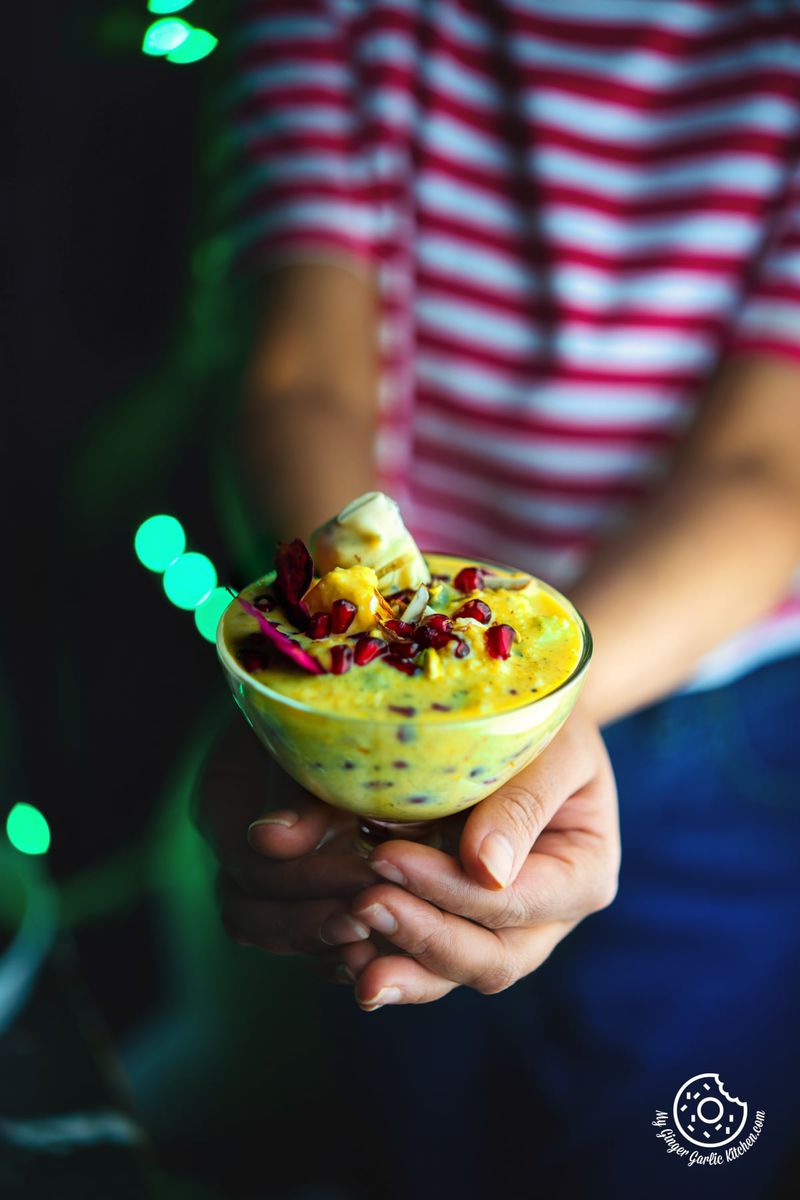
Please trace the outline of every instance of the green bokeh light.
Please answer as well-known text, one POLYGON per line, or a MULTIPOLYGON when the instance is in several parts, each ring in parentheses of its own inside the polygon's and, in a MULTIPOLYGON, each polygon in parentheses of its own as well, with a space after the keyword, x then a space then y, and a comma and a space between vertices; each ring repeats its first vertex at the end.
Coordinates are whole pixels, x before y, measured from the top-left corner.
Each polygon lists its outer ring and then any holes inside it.
POLYGON ((14 805, 8 815, 6 823, 6 831, 9 841, 16 850, 27 855, 43 855, 49 849, 51 838, 48 824, 43 814, 31 804, 20 802, 14 805))
POLYGON ((194 615, 195 624, 201 636, 211 643, 215 642, 218 623, 222 614, 231 602, 232 598, 229 592, 223 587, 215 587, 205 599, 195 608, 194 615))
POLYGON ((188 610, 196 608, 208 595, 217 583, 217 575, 215 567, 208 557, 195 551, 183 554, 168 566, 163 577, 163 584, 166 595, 177 607, 188 610))
POLYGON ((177 48, 166 55, 168 61, 172 63, 186 64, 198 61, 206 57, 214 50, 218 43, 218 39, 207 30, 196 28, 192 28, 188 36, 177 48))
POLYGON ((194 0, 148 0, 147 8, 150 13, 157 14, 171 14, 183 10, 191 4, 194 0))
POLYGON ((145 32, 142 44, 142 52, 147 55, 154 56, 165 56, 174 52, 186 42, 194 31, 191 25, 179 18, 168 17, 157 20, 150 25, 145 32))
POLYGON ((164 572, 171 563, 182 554, 186 546, 186 535, 180 522, 174 517, 161 513, 146 520, 137 529, 134 540, 134 546, 136 554, 142 564, 151 571, 164 572))

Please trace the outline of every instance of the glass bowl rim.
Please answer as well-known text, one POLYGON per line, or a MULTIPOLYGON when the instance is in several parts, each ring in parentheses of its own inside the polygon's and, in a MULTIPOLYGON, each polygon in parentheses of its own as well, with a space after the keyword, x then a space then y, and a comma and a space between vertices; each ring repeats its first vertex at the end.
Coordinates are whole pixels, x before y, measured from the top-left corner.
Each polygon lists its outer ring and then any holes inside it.
MULTIPOLYGON (((311 706, 270 688, 252 677, 236 660, 228 649, 223 637, 224 618, 236 601, 235 597, 221 615, 217 628, 216 647, 218 656, 223 666, 243 684, 265 697, 300 713, 353 724, 393 726, 414 721, 425 721, 438 727, 452 728, 456 726, 478 725, 505 717, 516 716, 555 696, 577 682, 586 671, 592 658, 593 640, 588 624, 578 609, 562 592, 538 577, 526 571, 537 585, 555 597, 577 620, 583 642, 580 657, 568 677, 555 688, 516 707, 467 718, 460 718, 457 714, 420 712, 411 717, 403 717, 399 714, 385 717, 339 713, 311 706)), ((474 557, 462 559, 466 565, 497 567, 507 571, 522 573, 520 569, 492 560, 474 557)), ((424 550, 421 554, 461 559, 463 556, 432 550, 424 550)), ((238 594, 267 577, 272 572, 266 572, 264 576, 245 585, 238 594)))

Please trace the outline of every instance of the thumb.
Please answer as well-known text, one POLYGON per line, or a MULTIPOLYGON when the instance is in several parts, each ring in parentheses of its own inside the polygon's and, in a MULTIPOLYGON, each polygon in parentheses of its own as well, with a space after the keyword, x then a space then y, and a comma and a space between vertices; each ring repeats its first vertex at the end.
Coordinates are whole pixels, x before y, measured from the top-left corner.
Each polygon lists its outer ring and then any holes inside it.
POLYGON ((571 720, 544 752, 494 793, 477 804, 467 820, 460 839, 459 854, 464 870, 482 886, 499 891, 513 883, 537 839, 566 799, 584 785, 591 774, 590 761, 585 753, 586 741, 580 738, 576 727, 571 720))
POLYGON ((527 785, 522 772, 506 785, 476 805, 466 823, 460 841, 459 853, 465 871, 484 887, 494 890, 502 890, 515 880, 535 841, 549 819, 542 796, 527 785))
POLYGON ((250 824, 247 831, 247 842, 257 854, 276 859, 291 859, 310 853, 336 832, 336 812, 284 775, 266 807, 250 824))

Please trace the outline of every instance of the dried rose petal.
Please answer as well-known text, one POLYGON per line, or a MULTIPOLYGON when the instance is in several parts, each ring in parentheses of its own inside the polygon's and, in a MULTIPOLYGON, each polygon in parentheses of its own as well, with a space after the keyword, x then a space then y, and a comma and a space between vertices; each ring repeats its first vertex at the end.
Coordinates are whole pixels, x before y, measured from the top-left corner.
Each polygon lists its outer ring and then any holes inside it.
POLYGON ((310 673, 317 674, 325 673, 323 666, 291 639, 281 632, 252 604, 240 596, 236 597, 244 611, 257 620, 260 627, 272 646, 286 657, 290 659, 298 666, 310 673))
POLYGON ((309 551, 300 539, 295 539, 291 542, 279 544, 275 557, 276 578, 274 586, 286 614, 299 629, 305 630, 309 615, 307 607, 303 602, 303 597, 310 588, 314 574, 314 565, 309 551))

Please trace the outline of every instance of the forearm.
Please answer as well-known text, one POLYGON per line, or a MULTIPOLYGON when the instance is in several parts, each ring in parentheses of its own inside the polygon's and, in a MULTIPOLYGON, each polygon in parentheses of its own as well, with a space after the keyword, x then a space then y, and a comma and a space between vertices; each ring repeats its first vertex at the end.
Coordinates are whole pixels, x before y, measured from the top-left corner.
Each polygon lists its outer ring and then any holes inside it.
POLYGON ((374 487, 373 457, 376 404, 376 332, 373 288, 370 279, 336 266, 309 265, 289 266, 271 274, 260 335, 251 360, 240 432, 242 456, 254 500, 266 527, 278 537, 308 536, 311 530, 353 497, 374 487))
MULTIPOLYGON (((793 441, 797 436, 797 419, 776 427, 774 440, 763 442, 744 429, 741 442, 731 435, 730 421, 736 422, 741 406, 729 401, 734 388, 756 389, 765 376, 757 371, 739 380, 730 378, 721 385, 720 421, 702 424, 674 474, 624 534, 599 555, 573 593, 592 629, 597 653, 586 684, 585 702, 602 724, 660 698, 685 682, 702 656, 778 602, 786 592, 800 556, 800 487, 793 441)), ((793 367, 787 375, 767 373, 779 389, 776 404, 765 403, 766 411, 800 401, 791 391, 798 377, 793 367)), ((741 404, 753 408, 745 395, 741 404)))

